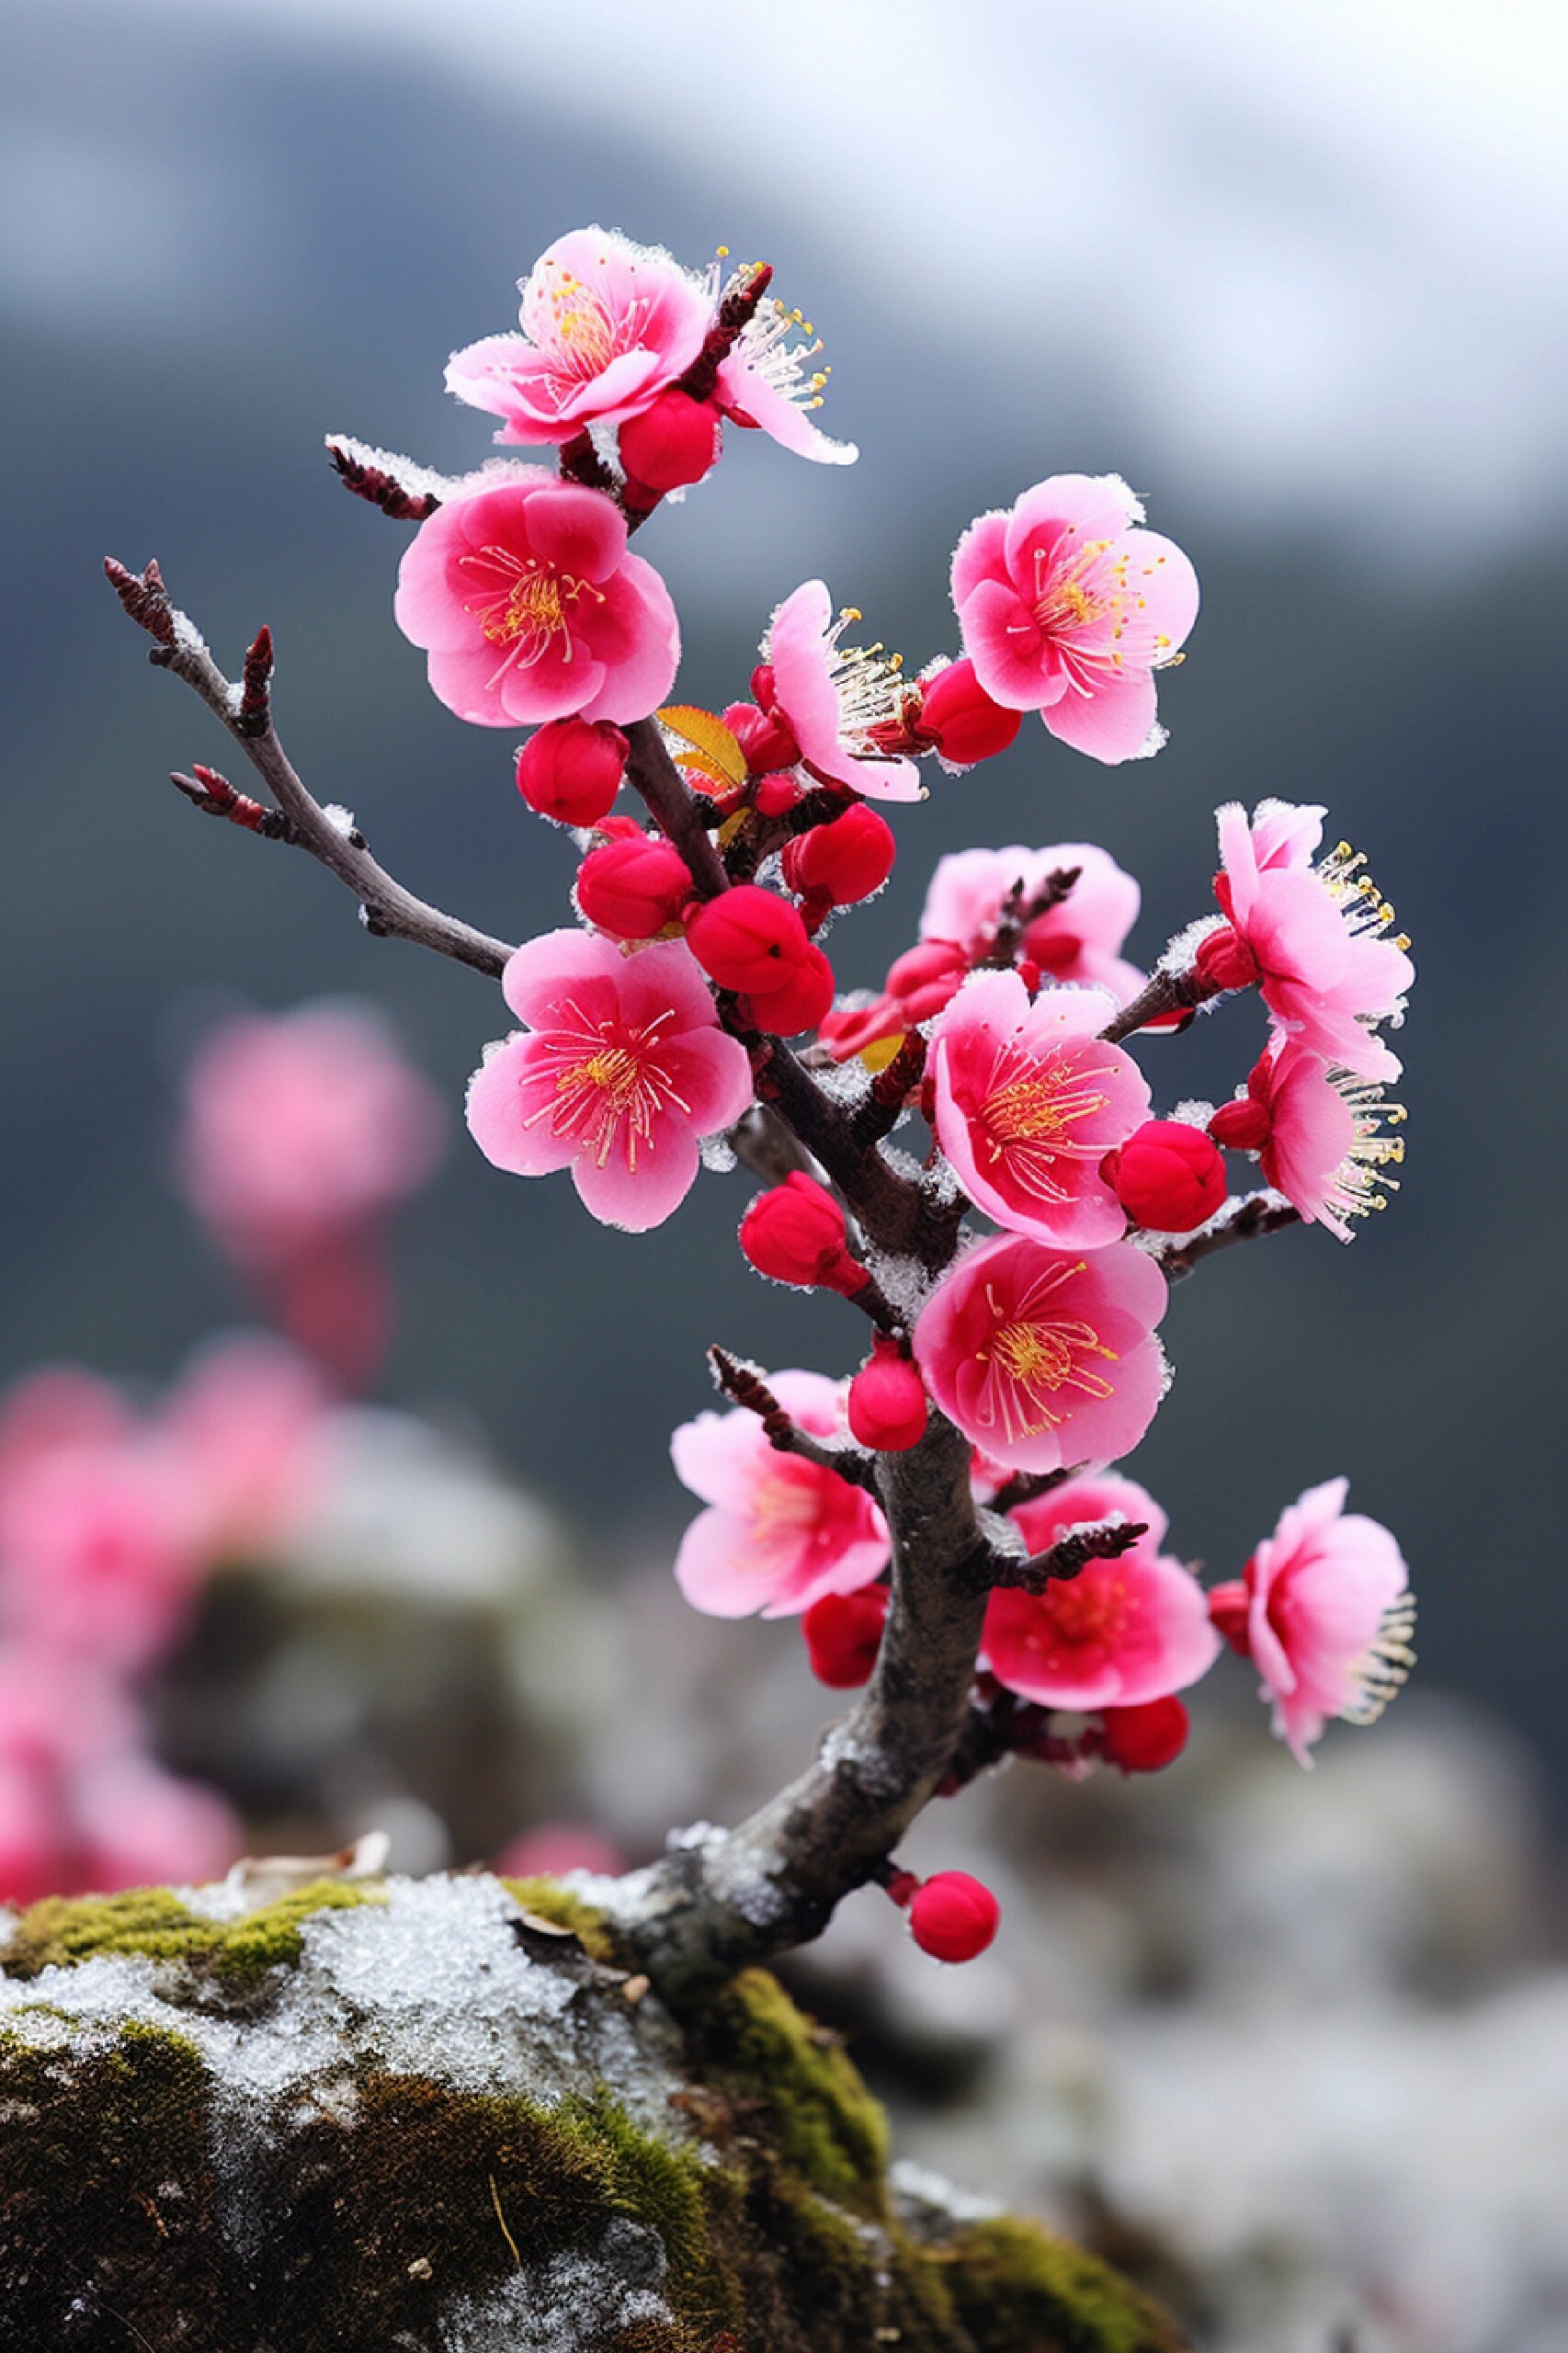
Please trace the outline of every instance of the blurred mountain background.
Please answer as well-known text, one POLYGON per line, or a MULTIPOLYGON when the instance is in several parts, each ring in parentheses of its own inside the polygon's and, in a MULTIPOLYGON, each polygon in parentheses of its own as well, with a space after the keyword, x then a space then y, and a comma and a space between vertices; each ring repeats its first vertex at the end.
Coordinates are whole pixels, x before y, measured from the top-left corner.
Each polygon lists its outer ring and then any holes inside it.
MULTIPOLYGON (((386 864, 416 890, 513 939, 564 921, 571 846, 529 817, 510 785, 510 737, 461 726, 436 703, 390 612, 403 531, 341 494, 321 455, 331 428, 461 469, 487 454, 487 422, 441 392, 447 351, 512 320, 515 280, 563 227, 599 219, 701 263, 718 243, 768 258, 828 342, 831 429, 862 445, 855 470, 811 469, 738 434, 717 477, 646 535, 684 617, 683 697, 718 706, 744 690, 756 634, 778 598, 814 572, 915 665, 954 644, 946 558, 970 517, 1057 469, 1123 472, 1198 563, 1206 602, 1187 665, 1161 688, 1172 742, 1155 763, 1105 772, 1027 727, 1009 756, 904 815, 892 888, 831 940, 841 985, 873 984, 912 933, 935 858, 967 843, 1097 838, 1143 881, 1142 960, 1206 903, 1219 799, 1322 799, 1396 904, 1422 975, 1404 1039, 1410 1155, 1399 1200, 1347 1253, 1308 1233, 1218 1260, 1176 1296, 1165 1329, 1178 1381, 1138 1461, 1185 1552, 1230 1575, 1298 1488, 1339 1471, 1403 1539, 1422 1598, 1422 1677, 1496 1710, 1522 1732, 1568 1802, 1556 1454, 1562 1407, 1562 726, 1568 400, 1560 82, 1527 63, 1542 10, 1504 7, 1467 41, 1468 9, 1310 6, 1267 28, 1239 7, 978 10, 794 7, 780 23, 682 4, 653 12, 588 0, 568 17, 503 5, 89 7, 62 0, 7 15, 0 89, 6 512, 1 1070, 6 1141, 0 1374, 58 1357, 159 1375, 233 1302, 166 1181, 173 1081, 185 1046, 214 1007, 358 991, 381 999, 451 1102, 506 1012, 487 983, 359 932, 345 893, 298 857, 195 819, 162 779, 226 747, 191 697, 153 672, 97 572, 101 556, 156 557, 228 669, 262 620, 277 633, 281 732, 317 795, 350 803, 386 864)), ((858 1319, 756 1282, 731 1243, 746 1185, 708 1176, 676 1222, 641 1241, 591 1225, 565 1182, 522 1186, 461 1146, 403 1227, 396 1396, 471 1410, 514 1468, 609 1549, 657 1552, 686 1517, 665 1455, 669 1427, 706 1403, 705 1345, 839 1371, 858 1358, 858 1319)), ((1149 1056, 1161 1098, 1226 1092, 1249 1064, 1257 1030, 1236 1006, 1149 1056)))

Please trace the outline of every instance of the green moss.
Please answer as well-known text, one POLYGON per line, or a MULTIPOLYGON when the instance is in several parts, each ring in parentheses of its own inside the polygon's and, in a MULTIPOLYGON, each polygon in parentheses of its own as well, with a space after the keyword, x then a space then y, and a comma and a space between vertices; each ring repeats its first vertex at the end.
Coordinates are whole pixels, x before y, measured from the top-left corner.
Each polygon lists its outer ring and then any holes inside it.
POLYGON ((556 1927, 570 1930, 593 1958, 609 1966, 623 1965, 628 1957, 606 1915, 558 1881, 542 1875, 522 1878, 503 1878, 500 1882, 523 1910, 556 1927))
POLYGON ((784 2159, 813 2191, 872 2220, 886 2213, 887 2131, 881 2109, 836 2041, 800 2011, 768 1972, 751 1969, 739 1975, 711 2006, 697 2033, 709 2079, 728 2093, 741 2118, 761 2114, 784 2159))
POLYGON ((46 1899, 24 1914, 0 1954, 0 1969, 13 1978, 30 1979, 49 1966, 74 1964, 103 1953, 139 1955, 185 1964, 237 1993, 254 1989, 272 1967, 298 1965, 302 1954, 301 1923, 315 1913, 384 1901, 379 1891, 324 1880, 291 1893, 236 1920, 213 1921, 192 1912, 165 1889, 145 1889, 103 1897, 46 1899))
POLYGON ((1166 2314, 1097 2259, 1028 2222, 1001 2217, 964 2229, 947 2250, 951 2301, 978 2353, 1181 2353, 1182 2339, 1166 2314))

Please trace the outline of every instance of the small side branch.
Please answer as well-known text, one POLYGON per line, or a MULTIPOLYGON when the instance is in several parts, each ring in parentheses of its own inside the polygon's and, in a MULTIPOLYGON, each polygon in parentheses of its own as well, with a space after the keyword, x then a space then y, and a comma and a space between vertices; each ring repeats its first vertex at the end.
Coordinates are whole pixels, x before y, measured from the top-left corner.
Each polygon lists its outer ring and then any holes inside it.
POLYGON ((1038 1595, 1051 1582, 1074 1579, 1091 1562, 1117 1559, 1131 1550, 1149 1530, 1146 1523, 1130 1522, 1120 1516, 1112 1516, 1102 1521, 1070 1529, 1050 1549, 1023 1562, 994 1555, 990 1585, 1038 1595))
POLYGON ((1210 994, 1195 968, 1179 973, 1157 969, 1144 987, 1099 1034, 1103 1040, 1119 1044, 1153 1020, 1174 1013, 1193 1011, 1210 994))
POLYGON ((672 760, 655 720, 646 718, 626 730, 630 748, 628 776, 666 837, 684 858, 699 894, 710 900, 729 888, 729 878, 700 814, 696 800, 672 760))
POLYGON ((1003 904, 995 937, 983 962, 984 967, 1009 970, 1015 965, 1028 926, 1069 898, 1082 873, 1081 867, 1053 870, 1039 889, 1030 893, 1021 879, 1014 884, 1003 904))
POLYGON ((1185 1278, 1203 1260, 1235 1245, 1275 1233, 1302 1222, 1301 1213, 1280 1195, 1267 1188, 1248 1195, 1233 1195, 1212 1220, 1184 1241, 1165 1246, 1155 1254, 1157 1262, 1171 1283, 1185 1278))
POLYGON ((909 1094, 919 1085, 925 1070, 927 1049, 926 1037, 915 1029, 907 1031, 891 1063, 874 1077, 867 1098, 851 1116, 852 1132, 864 1150, 871 1147, 890 1134, 901 1116, 909 1094))
MULTIPOLYGON (((104 568, 127 614, 155 640, 153 659, 186 682, 226 728, 266 786, 286 830, 277 835, 309 852, 352 892, 360 904, 365 927, 376 936, 404 938, 498 979, 514 949, 421 901, 381 869, 355 828, 332 815, 309 792, 283 749, 271 720, 268 699, 272 657, 270 633, 262 631, 247 654, 245 682, 237 688, 222 673, 199 633, 173 606, 155 562, 138 576, 111 558, 104 568)), ((246 829, 264 833, 270 828, 251 823, 246 829)), ((232 813, 216 806, 210 813, 232 813)))
POLYGON ((771 1446, 778 1451, 792 1454, 872 1493, 877 1490, 873 1457, 854 1449, 825 1444, 796 1424, 756 1370, 715 1345, 707 1352, 721 1391, 736 1404, 757 1415, 771 1446))
POLYGON ((251 797, 236 790, 220 772, 199 764, 194 764, 191 775, 172 771, 170 780, 192 805, 205 813, 218 817, 265 838, 294 843, 297 838, 288 820, 278 811, 267 808, 251 797))

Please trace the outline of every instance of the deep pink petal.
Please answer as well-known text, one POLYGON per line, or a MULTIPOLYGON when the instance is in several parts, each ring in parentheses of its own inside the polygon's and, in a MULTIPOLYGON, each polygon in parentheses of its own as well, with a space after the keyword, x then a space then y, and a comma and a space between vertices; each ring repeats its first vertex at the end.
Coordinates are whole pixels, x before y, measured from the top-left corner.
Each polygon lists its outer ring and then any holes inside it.
POLYGON ((1049 645, 1013 587, 986 578, 967 596, 960 613, 960 635, 981 687, 997 704, 1022 710, 1041 709, 1065 692, 1064 677, 1054 665, 1049 645))
POLYGON ((1035 593, 1035 559, 1038 552, 1048 570, 1070 560, 1092 540, 1122 537, 1137 517, 1138 503, 1118 476, 1055 475, 1020 494, 1006 518, 1004 561, 1009 576, 1026 597, 1035 593))
POLYGON ((535 553, 559 570, 598 584, 612 574, 627 551, 627 525, 613 501, 602 491, 564 482, 535 494, 528 501, 527 525, 529 542, 535 553))

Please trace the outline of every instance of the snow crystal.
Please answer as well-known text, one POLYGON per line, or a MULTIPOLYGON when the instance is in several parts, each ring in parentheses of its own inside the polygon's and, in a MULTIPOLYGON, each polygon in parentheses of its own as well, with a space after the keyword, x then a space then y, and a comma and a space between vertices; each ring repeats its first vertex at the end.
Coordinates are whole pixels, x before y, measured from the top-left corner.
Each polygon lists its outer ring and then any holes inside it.
POLYGON ((353 812, 341 803, 326 803, 323 808, 322 813, 329 826, 345 840, 350 839, 356 830, 353 812))
POLYGON ((721 1175, 731 1173, 738 1164, 736 1153, 727 1135, 722 1133, 701 1139, 699 1147, 702 1165, 710 1172, 721 1175))

